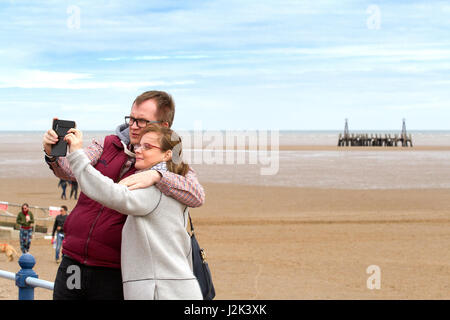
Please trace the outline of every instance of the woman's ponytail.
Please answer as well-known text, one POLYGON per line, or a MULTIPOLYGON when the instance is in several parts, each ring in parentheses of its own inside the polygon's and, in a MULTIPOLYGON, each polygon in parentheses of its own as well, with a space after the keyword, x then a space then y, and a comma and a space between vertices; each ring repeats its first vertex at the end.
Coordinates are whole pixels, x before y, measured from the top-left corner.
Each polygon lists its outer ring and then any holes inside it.
POLYGON ((160 142, 161 150, 164 152, 171 150, 172 154, 171 160, 166 161, 167 170, 176 174, 184 176, 187 174, 190 168, 188 164, 184 163, 182 160, 182 144, 181 137, 174 131, 169 128, 158 125, 152 125, 145 128, 141 133, 141 137, 145 134, 149 132, 154 132, 159 134, 160 138, 160 142))

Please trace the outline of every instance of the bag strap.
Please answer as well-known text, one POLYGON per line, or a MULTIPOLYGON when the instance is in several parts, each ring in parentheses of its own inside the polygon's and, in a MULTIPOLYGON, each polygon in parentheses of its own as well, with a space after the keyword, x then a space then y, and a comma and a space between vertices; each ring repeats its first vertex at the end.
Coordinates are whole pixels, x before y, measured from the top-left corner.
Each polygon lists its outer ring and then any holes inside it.
MULTIPOLYGON (((188 210, 188 215, 189 219, 191 232, 190 236, 193 237, 194 235, 194 228, 191 217, 189 212, 188 210)), ((204 249, 202 248, 200 248, 200 255, 203 263, 206 263, 206 253, 204 249)))
POLYGON ((187 206, 185 206, 185 213, 187 210, 188 214, 189 221, 191 233, 190 235, 192 236, 194 233, 194 229, 192 221, 189 210, 189 207, 187 206))
POLYGON ((189 221, 190 223, 191 235, 194 234, 194 228, 191 217, 189 211, 188 213, 189 221))

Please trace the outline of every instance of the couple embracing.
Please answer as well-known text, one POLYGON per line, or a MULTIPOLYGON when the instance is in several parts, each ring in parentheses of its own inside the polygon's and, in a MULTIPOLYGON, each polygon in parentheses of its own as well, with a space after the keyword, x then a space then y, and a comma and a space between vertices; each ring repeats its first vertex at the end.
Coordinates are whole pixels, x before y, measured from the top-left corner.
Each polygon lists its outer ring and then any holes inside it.
POLYGON ((125 123, 117 127, 115 134, 105 137, 103 141, 93 141, 91 145, 83 148, 82 133, 79 129, 70 129, 64 139, 69 144, 69 156, 56 158, 50 156, 51 148, 58 140, 56 133, 50 129, 44 135, 43 142, 46 161, 56 176, 62 179, 77 181, 82 192, 75 207, 65 223, 65 238, 63 244, 63 257, 56 276, 53 296, 54 300, 65 299, 106 299, 110 300, 133 299, 181 299, 185 300, 202 299, 201 290, 192 270, 191 245, 189 235, 186 230, 189 207, 198 207, 204 203, 204 191, 192 169, 180 160, 181 140, 170 128, 174 119, 175 107, 172 97, 163 91, 148 91, 137 97, 132 105, 130 115, 125 117, 125 123), (79 270, 79 287, 67 286, 74 270, 79 270))

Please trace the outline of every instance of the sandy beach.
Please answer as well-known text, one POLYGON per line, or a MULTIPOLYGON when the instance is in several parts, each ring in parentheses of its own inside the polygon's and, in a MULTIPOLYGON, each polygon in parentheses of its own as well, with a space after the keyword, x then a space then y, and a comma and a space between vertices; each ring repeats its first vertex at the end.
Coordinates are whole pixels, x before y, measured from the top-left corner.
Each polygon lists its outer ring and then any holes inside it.
MULTIPOLYGON (((206 248, 208 260, 213 274, 218 299, 450 299, 450 189, 370 190, 349 190, 235 185, 229 184, 204 183, 207 196, 205 206, 191 210, 200 244, 206 248), (365 270, 372 265, 378 266, 381 271, 381 288, 372 290, 367 287, 368 274, 365 270)), ((60 200, 56 177, 35 179, 20 179, 6 178, 0 179, 0 194, 11 203, 21 203, 25 201, 33 205, 44 206, 67 204, 70 210, 76 205, 74 200, 60 200)), ((33 239, 30 252, 37 258, 35 269, 41 279, 53 281, 57 270, 52 247, 49 240, 33 239)), ((17 299, 17 289, 12 281, 0 279, 0 299, 17 299)), ((0 255, 0 269, 18 272, 18 262, 7 262, 5 255, 0 255)), ((44 289, 35 289, 35 299, 51 299, 51 292, 44 289)), ((19 239, 0 242, 8 242, 19 250, 19 239)))
POLYGON ((396 152, 399 151, 403 152, 426 151, 450 151, 450 146, 444 145, 422 145, 410 147, 402 147, 400 146, 394 147, 352 146, 347 146, 341 147, 330 145, 280 145, 276 147, 270 146, 264 146, 260 148, 254 145, 251 149, 248 145, 226 147, 222 147, 212 148, 207 146, 202 149, 205 150, 258 150, 269 151, 273 150, 286 151, 354 151, 375 151, 373 152, 386 151, 396 152))
MULTIPOLYGON (((51 240, 55 218, 64 204, 73 218, 66 226, 66 249, 82 263, 112 266, 114 255, 114 232, 123 225, 108 218, 108 206, 142 213, 139 201, 109 187, 84 166, 77 173, 81 186, 103 204, 82 202, 73 215, 76 199, 62 200, 58 182, 75 181, 67 154, 82 145, 91 165, 118 183, 135 170, 160 170, 167 196, 175 196, 183 206, 201 194, 200 183, 207 197, 201 207, 190 209, 198 242, 205 249, 218 300, 239 301, 228 303, 228 318, 234 303, 238 314, 257 314, 256 306, 270 300, 377 300, 365 313, 384 312, 379 300, 450 300, 450 1, 160 1, 8 1, 0 2, 0 37, 5 40, 0 50, 0 249, 8 242, 21 254, 17 215, 26 202, 37 219, 30 252, 37 259, 34 269, 40 278, 54 283, 59 266, 51 240), (191 168, 199 180, 166 175, 165 169, 179 172, 181 162, 191 168), (163 126, 171 129, 154 132, 142 135, 148 126, 163 126)), ((183 219, 168 218, 173 203, 162 196, 148 219, 137 217, 130 229, 137 241, 121 250, 129 254, 130 277, 123 272, 133 294, 153 291, 153 298, 163 297, 165 288, 183 289, 182 280, 196 280, 179 262, 189 247, 185 232, 172 226, 183 219)), ((80 280, 77 267, 69 277, 82 295, 92 297, 86 282, 105 293, 108 280, 85 271, 80 280)), ((0 277, 0 300, 18 300, 16 282, 0 277)), ((19 272, 18 257, 12 262, 0 251, 0 271, 19 272)), ((214 308, 200 308, 191 303, 183 315, 208 317, 214 308)), ((52 300, 53 292, 37 287, 35 300, 52 300)), ((330 309, 314 302, 314 316, 330 309)), ((130 181, 141 187, 146 173, 130 181)), ((283 307, 266 312, 269 317, 279 311, 290 311, 283 307)), ((73 155, 73 169, 84 160, 73 155)), ((139 195, 151 197, 154 189, 139 195)), ((69 198, 71 186, 68 182, 66 194, 69 198)), ((305 310, 293 306, 300 315, 305 310)), ((155 200, 143 198, 143 204, 155 200)), ((147 314, 155 314, 150 305, 147 314)))
POLYGON ((347 147, 343 147, 324 145, 280 145, 279 148, 280 151, 318 151, 374 151, 400 151, 404 152, 423 151, 450 151, 450 146, 442 145, 422 145, 410 147, 361 147, 357 146, 347 147))

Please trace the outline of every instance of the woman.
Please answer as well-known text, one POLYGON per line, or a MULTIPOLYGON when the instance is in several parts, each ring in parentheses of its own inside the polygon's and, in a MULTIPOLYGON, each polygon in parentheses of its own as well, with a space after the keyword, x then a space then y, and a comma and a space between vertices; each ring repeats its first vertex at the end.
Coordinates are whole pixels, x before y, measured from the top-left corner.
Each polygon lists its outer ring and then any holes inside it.
POLYGON ((30 246, 32 238, 34 219, 33 214, 29 210, 29 206, 27 203, 23 203, 21 211, 17 216, 16 223, 20 225, 20 245, 22 253, 26 253, 30 250, 30 246))
POLYGON ((67 198, 66 197, 66 193, 67 181, 66 181, 62 179, 61 178, 58 184, 58 188, 59 187, 61 186, 62 190, 61 199, 62 199, 66 200, 67 198))
MULTIPOLYGON (((126 186, 115 183, 91 166, 89 160, 82 150, 82 133, 76 129, 70 129, 65 138, 70 147, 68 159, 75 176, 83 193, 92 199, 110 208, 127 215, 127 219, 122 231, 121 264, 124 298, 128 300, 145 299, 181 299, 185 300, 202 299, 201 291, 197 280, 192 271, 191 244, 189 235, 186 230, 187 220, 187 207, 176 200, 161 193, 159 189, 153 186, 143 189, 129 190, 126 186)), ((135 145, 136 160, 135 167, 139 170, 150 169, 157 165, 180 175, 185 175, 189 169, 188 165, 177 161, 172 161, 172 155, 177 150, 181 151, 181 140, 172 141, 173 131, 167 128, 156 126, 150 126, 143 131, 139 145, 135 145)))

